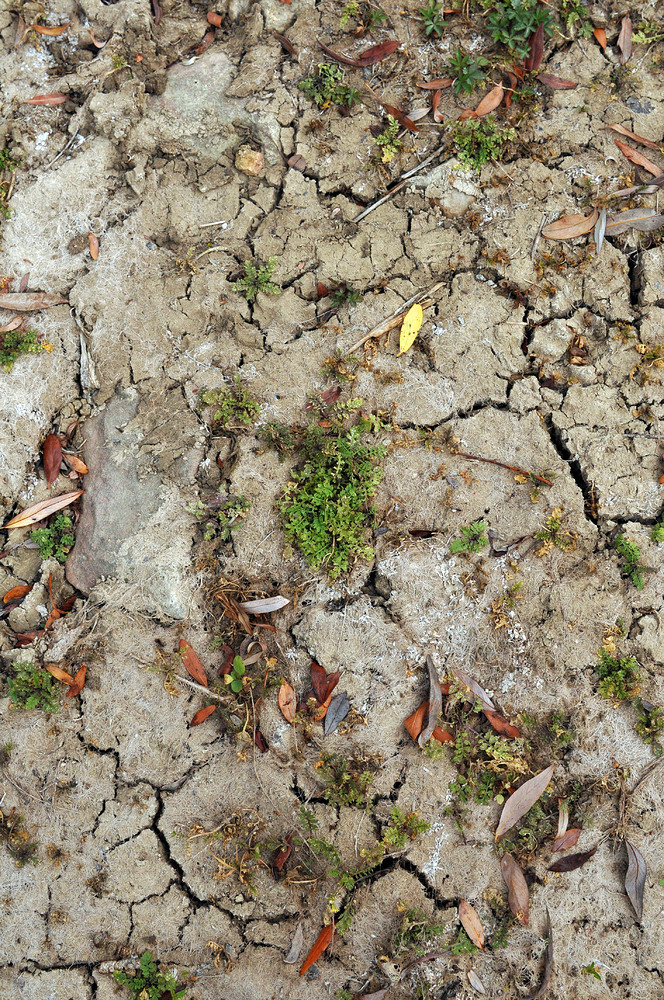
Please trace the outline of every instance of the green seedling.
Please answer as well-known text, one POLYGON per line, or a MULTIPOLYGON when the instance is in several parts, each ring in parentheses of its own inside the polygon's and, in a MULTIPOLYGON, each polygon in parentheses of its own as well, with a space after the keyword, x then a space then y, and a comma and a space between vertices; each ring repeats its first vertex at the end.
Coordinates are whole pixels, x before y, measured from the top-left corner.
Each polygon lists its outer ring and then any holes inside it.
POLYGON ((486 7, 491 6, 492 10, 487 19, 487 27, 494 40, 506 46, 514 56, 521 60, 528 55, 530 48, 530 41, 538 26, 542 23, 545 36, 551 36, 554 28, 553 20, 549 9, 535 0, 502 0, 496 3, 482 3, 486 7))
POLYGON ((659 544, 664 542, 664 519, 662 519, 653 525, 650 536, 652 541, 659 544))
POLYGON ((360 301, 362 297, 362 293, 356 290, 351 289, 345 284, 341 284, 330 292, 331 300, 333 308, 338 309, 344 304, 353 305, 360 301))
POLYGON ((424 912, 414 909, 409 909, 401 902, 398 908, 403 915, 398 928, 393 937, 391 953, 394 958, 398 958, 410 952, 420 955, 431 949, 427 946, 436 938, 444 934, 446 930, 446 925, 431 923, 424 912))
POLYGON ((230 686, 231 691, 238 693, 242 691, 247 679, 245 675, 245 665, 240 656, 235 656, 230 672, 224 676, 224 680, 225 684, 230 686))
POLYGON ((320 63, 315 74, 298 83, 298 87, 319 107, 326 109, 333 105, 343 108, 350 108, 360 100, 359 92, 343 84, 344 74, 340 67, 325 63, 320 63))
POLYGON ((361 35, 371 30, 375 27, 381 26, 387 21, 387 16, 383 10, 379 7, 374 7, 367 3, 357 2, 350 2, 344 8, 340 20, 340 28, 345 28, 351 19, 355 20, 361 35))
POLYGON ((591 975, 597 979, 601 981, 601 976, 599 971, 596 966, 594 960, 590 964, 582 969, 582 974, 586 974, 591 975))
POLYGON ((593 33, 593 25, 588 16, 588 12, 581 0, 562 0, 560 12, 561 19, 567 31, 579 38, 590 38, 593 33))
POLYGON ((487 526, 483 520, 479 520, 461 528, 461 538, 453 540, 450 544, 450 553, 471 552, 475 553, 479 552, 489 544, 486 534, 487 526))
POLYGON ((6 218, 10 218, 11 212, 8 203, 12 187, 12 175, 21 161, 15 159, 7 146, 0 150, 0 214, 6 218))
POLYGON ((218 423, 223 426, 243 424, 247 426, 252 424, 256 419, 260 411, 260 406, 245 390, 241 376, 236 374, 232 386, 214 390, 203 387, 198 392, 200 405, 216 407, 212 417, 213 423, 218 423))
POLYGON ((477 953, 478 949, 471 941, 463 928, 460 928, 455 939, 450 945, 450 951, 456 955, 461 955, 465 954, 472 955, 477 953))
POLYGON ((640 665, 634 656, 622 657, 613 656, 606 648, 600 648, 599 653, 599 662, 594 668, 600 678, 599 691, 603 697, 614 700, 626 700, 632 698, 636 694, 641 678, 640 665))
POLYGON ((637 545, 631 540, 621 533, 616 536, 615 543, 616 550, 623 559, 623 563, 621 567, 621 575, 630 579, 637 590, 642 590, 645 584, 643 576, 643 570, 647 568, 640 563, 641 553, 637 545))
POLYGON ((457 94, 471 94, 474 90, 485 78, 487 68, 489 64, 487 59, 480 56, 474 59, 458 48, 454 56, 450 61, 449 66, 450 75, 454 78, 454 89, 457 94))
POLYGON ((140 959, 139 971, 133 974, 117 970, 113 972, 113 977, 117 983, 127 988, 133 1000, 184 1000, 186 989, 181 988, 175 972, 162 972, 158 970, 155 961, 149 952, 144 952, 140 959))
POLYGON ((543 556, 552 551, 554 547, 566 552, 575 547, 576 541, 576 535, 563 529, 563 508, 556 508, 550 516, 546 518, 544 525, 535 535, 535 540, 543 543, 537 551, 537 556, 543 556))
POLYGON ((654 44, 664 39, 664 29, 661 24, 654 21, 640 21, 633 32, 632 38, 637 44, 650 45, 654 44))
POLYGON ((375 136, 372 140, 378 147, 372 161, 374 165, 386 164, 392 162, 397 155, 403 150, 403 142, 398 135, 401 127, 398 121, 388 114, 388 124, 379 135, 375 136))
POLYGON ((9 679, 8 684, 10 700, 16 708, 27 710, 37 709, 49 713, 58 712, 60 705, 60 685, 49 672, 31 662, 26 663, 12 663, 14 677, 9 679))
MULTIPOLYGON (((51 344, 43 344, 39 342, 39 334, 34 328, 26 331, 15 330, 0 334, 0 368, 7 373, 11 371, 17 359, 22 355, 49 352, 53 349, 51 344)), ((1 206, 1 184, 0 186, 0 208, 1 206)))
POLYGON ((432 0, 427 7, 421 8, 419 12, 424 25, 425 35, 440 38, 444 31, 443 3, 432 0))
POLYGON ((246 297, 248 302, 253 302, 259 293, 277 295, 281 293, 280 286, 271 281, 272 275, 277 266, 278 261, 277 257, 271 257, 265 262, 245 260, 243 264, 244 275, 233 283, 235 288, 246 297))
POLYGON ((461 161, 479 171, 482 166, 490 162, 497 162, 502 160, 505 144, 516 139, 516 131, 510 127, 497 127, 493 114, 482 118, 475 119, 471 118, 455 123, 451 133, 455 144, 457 155, 461 161))
POLYGON ((659 739, 664 729, 664 715, 661 709, 637 697, 632 702, 637 714, 637 720, 635 724, 635 731, 645 743, 651 745, 654 753, 658 757, 662 756, 663 749, 659 739))
POLYGON ((347 761, 342 755, 332 754, 323 756, 316 767, 318 780, 324 784, 323 797, 330 805, 352 807, 366 809, 372 804, 369 795, 370 787, 374 779, 374 774, 377 762, 372 759, 347 761), (374 769, 367 769, 366 764, 371 764, 374 769))
POLYGON ((75 543, 73 520, 65 514, 60 513, 53 517, 47 527, 34 529, 30 534, 31 540, 37 544, 42 559, 55 558, 58 562, 65 564, 68 555, 75 543))
POLYGON ((204 522, 203 537, 205 541, 217 539, 223 543, 228 542, 232 536, 232 532, 243 526, 243 519, 251 505, 242 495, 236 498, 230 498, 219 505, 211 503, 206 504, 199 500, 187 505, 186 510, 195 516, 200 523, 204 522))

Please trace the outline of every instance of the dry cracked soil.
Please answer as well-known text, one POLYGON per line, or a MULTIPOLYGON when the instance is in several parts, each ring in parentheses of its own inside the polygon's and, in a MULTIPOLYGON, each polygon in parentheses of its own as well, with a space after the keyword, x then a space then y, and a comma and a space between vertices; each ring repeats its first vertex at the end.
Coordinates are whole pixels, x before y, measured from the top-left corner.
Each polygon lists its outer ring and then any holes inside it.
POLYGON ((146 950, 183 979, 188 1000, 348 1000, 355 995, 419 998, 531 996, 649 1000, 664 996, 664 769, 636 728, 639 706, 599 691, 598 652, 639 661, 638 694, 648 706, 664 705, 663 551, 652 531, 662 512, 664 247, 658 230, 552 242, 536 234, 557 216, 656 205, 657 191, 624 202, 608 196, 654 176, 625 159, 606 127, 618 123, 657 146, 630 145, 664 167, 664 19, 658 2, 553 3, 559 29, 545 40, 542 70, 576 82, 576 89, 549 89, 533 78, 493 123, 515 128, 501 159, 475 169, 460 161, 455 122, 512 68, 506 48, 487 33, 488 3, 446 16, 441 37, 425 34, 418 3, 382 1, 385 19, 366 30, 370 4, 342 24, 342 1, 221 0, 217 28, 197 0, 10 0, 0 14, 1 144, 16 166, 3 172, 2 291, 55 292, 64 301, 27 317, 49 351, 22 356, 0 378, 0 507, 4 522, 31 504, 81 486, 74 545, 65 564, 43 556, 23 529, 1 534, 0 591, 32 587, 25 599, 5 602, 0 623, 0 991, 6 1000, 107 1000, 131 996, 112 971, 132 972, 146 950), (266 441, 312 422, 333 423, 322 393, 336 386, 382 420, 374 437, 388 449, 363 544, 371 548, 336 579, 308 564, 285 530, 277 507, 300 456, 266 441), (494 835, 502 804, 493 793, 511 753, 506 736, 491 757, 488 724, 462 700, 443 699, 455 745, 422 752, 403 722, 428 697, 427 654, 444 682, 455 669, 471 674, 528 741, 503 792, 553 761, 555 776, 534 820, 511 842, 530 889, 530 922, 510 918, 494 835), (415 83, 445 76, 458 47, 489 59, 488 76, 471 95, 443 89, 436 121, 422 116, 391 161, 378 165, 376 135, 388 122, 379 100, 416 115, 432 98, 415 83), (360 100, 349 110, 315 105, 299 86, 326 59, 318 39, 350 56, 389 38, 402 43, 389 57, 365 68, 339 65, 360 100), (20 709, 9 698, 15 663, 56 664, 70 674, 87 664, 86 686, 54 712, 20 709), (339 677, 352 711, 333 733, 309 699, 311 660, 339 677), (549 872, 561 797, 581 833, 576 850, 598 852, 574 872, 549 872), (399 356, 399 325, 348 355, 350 347, 418 295, 428 302, 416 344, 399 356), (41 452, 47 434, 62 435, 90 472, 46 485, 41 452), (237 386, 260 406, 247 423, 215 421, 198 393, 237 386), (244 262, 273 259, 279 292, 247 299, 238 283, 244 262), (291 602, 273 615, 254 616, 246 637, 231 602, 278 594, 291 602), (640 919, 626 893, 627 838, 647 866, 640 919), (210 697, 190 684, 179 651, 182 637, 195 649, 214 688, 210 697), (303 977, 299 967, 334 910, 346 925, 303 977), (484 950, 473 950, 459 930, 459 901, 471 902, 487 936, 484 950), (218 677, 230 650, 253 661, 237 696, 218 677), (463 527, 483 520, 489 543, 476 552, 450 550, 463 527), (291 726, 276 705, 282 679, 293 687, 300 708, 291 726), (628 12, 639 40, 623 64, 617 36, 628 12), (631 580, 615 539, 636 543, 641 568, 631 580), (459 774, 484 782, 484 801, 461 798, 459 774), (355 777, 356 796, 330 778, 330 757, 355 777), (397 815, 421 826, 386 847, 397 815), (554 952, 552 976, 544 981, 548 909, 554 952), (248 504, 225 530, 228 499, 248 504), (299 924, 303 939, 297 961, 285 962, 299 924), (218 707, 202 724, 191 727, 193 714, 209 703, 218 707), (59 104, 24 103, 49 92, 64 95, 59 104), (553 518, 561 523, 553 539, 535 538, 553 518), (45 621, 69 596, 71 611, 45 621), (332 872, 356 873, 352 889, 332 872), (32 26, 68 26, 49 36, 32 26), (605 29, 606 49, 589 31, 605 29), (475 749, 463 754, 463 728, 475 749), (581 22, 560 20, 574 7, 581 22))

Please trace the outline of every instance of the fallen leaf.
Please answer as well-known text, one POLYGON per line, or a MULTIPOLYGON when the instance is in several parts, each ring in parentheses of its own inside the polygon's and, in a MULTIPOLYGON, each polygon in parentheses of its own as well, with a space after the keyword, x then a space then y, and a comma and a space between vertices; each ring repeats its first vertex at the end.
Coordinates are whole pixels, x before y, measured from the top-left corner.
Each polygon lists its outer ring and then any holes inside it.
POLYGON ((79 695, 84 685, 86 676, 86 667, 84 663, 79 669, 76 674, 72 685, 65 695, 69 698, 79 695))
POLYGON ((333 405, 338 399, 342 391, 342 387, 338 385, 332 386, 321 393, 321 401, 327 406, 333 405))
POLYGON ((69 100, 69 96, 58 92, 52 92, 50 93, 36 96, 18 103, 38 106, 57 106, 69 100))
POLYGON ((597 209, 593 209, 593 212, 587 217, 580 215, 573 215, 564 217, 544 227, 541 234, 544 238, 555 240, 566 240, 585 235, 593 229, 599 216, 597 209))
POLYGON ((606 33, 603 28, 593 28, 593 34, 598 43, 601 47, 605 52, 607 44, 606 33))
POLYGON ((350 710, 350 705, 347 694, 344 690, 333 697, 331 700, 325 716, 324 729, 324 734, 329 735, 335 732, 339 725, 346 717, 350 710))
POLYGON ((656 177, 660 176, 664 171, 643 154, 617 139, 613 140, 625 157, 631 162, 643 168, 656 177))
POLYGON ((279 610, 289 604, 290 600, 280 595, 274 597, 238 603, 238 606, 250 614, 267 614, 279 610))
POLYGON ((207 676, 200 660, 194 650, 185 640, 181 638, 179 647, 183 665, 191 677, 199 684, 205 687, 209 687, 207 676))
POLYGON ((400 336, 400 347, 398 356, 408 351, 414 342, 421 327, 423 320, 423 311, 422 307, 419 303, 415 303, 406 314, 401 327, 400 336))
POLYGON ((97 260, 99 255, 99 238, 92 232, 88 232, 88 242, 90 255, 93 260, 97 260))
POLYGON ((432 100, 432 115, 435 122, 439 123, 443 121, 445 117, 444 113, 439 110, 439 105, 442 94, 442 91, 438 90, 433 93, 432 100))
POLYGON ((284 680, 281 685, 278 695, 278 706, 283 716, 289 724, 293 724, 296 712, 296 699, 294 690, 290 684, 284 680))
POLYGON ((642 921, 643 907, 643 899, 647 869, 645 860, 639 851, 629 840, 625 839, 628 857, 628 866, 625 878, 625 888, 638 920, 642 921))
POLYGON ((3 600, 5 604, 11 601, 17 601, 22 599, 29 594, 35 584, 31 584, 29 585, 19 585, 12 588, 4 595, 3 600))
POLYGON ((496 109, 502 102, 504 94, 504 89, 502 84, 498 84, 481 100, 475 111, 475 117, 483 117, 496 109))
POLYGON ((338 62, 356 68, 361 68, 361 63, 354 59, 335 52, 318 39, 318 44, 326 53, 329 56, 338 62))
POLYGON ((209 705, 197 711, 190 721, 190 727, 198 726, 206 720, 216 709, 216 705, 209 705))
POLYGON ((404 722, 404 725, 407 730, 413 739, 417 742, 423 726, 428 709, 428 701, 424 701, 404 722))
POLYGON ((15 633, 13 638, 14 640, 14 648, 20 648, 31 644, 37 636, 42 634, 45 630, 43 629, 38 629, 23 633, 15 633))
POLYGON ((206 16, 207 22, 216 27, 221 27, 223 20, 223 15, 212 11, 209 11, 206 16))
POLYGON ((158 25, 161 21, 163 12, 158 0, 152 0, 152 6, 155 25, 158 25))
POLYGON ((505 854, 501 860, 501 873, 508 890, 508 904, 512 913, 524 926, 528 926, 529 916, 529 889, 524 875, 520 867, 510 854, 505 854))
POLYGON ((531 38, 529 52, 525 59, 524 65, 526 70, 532 72, 536 72, 539 68, 543 59, 544 49, 544 24, 540 23, 531 38))
POLYGON ((496 841, 506 832, 514 826, 528 811, 541 796, 546 789, 553 775, 556 764, 552 764, 519 787, 505 803, 495 835, 496 841))
POLYGON ((520 738, 520 731, 503 717, 496 712, 491 710, 485 709, 483 713, 495 731, 505 736, 513 738, 520 738))
POLYGON ((314 694, 317 700, 321 705, 328 700, 334 689, 338 684, 340 677, 340 672, 336 671, 329 674, 316 661, 312 661, 310 667, 312 686, 314 694))
POLYGON ((0 327, 0 333, 9 332, 18 328, 22 326, 25 322, 25 317, 15 316, 6 324, 0 327))
POLYGON ((620 235, 633 228, 643 232, 654 231, 664 225, 664 214, 658 214, 656 210, 652 209, 633 209, 611 215, 607 220, 606 231, 609 235, 620 235))
POLYGON ((102 49, 108 43, 110 36, 102 42, 98 41, 95 36, 93 29, 89 27, 89 32, 91 39, 93 43, 97 49, 102 49))
POLYGON ((48 487, 58 478, 62 461, 62 446, 59 438, 53 434, 49 434, 44 441, 43 450, 43 465, 48 487))
POLYGON ((537 992, 524 1000, 540 1000, 544 995, 548 989, 553 971, 553 965, 554 953, 552 927, 549 912, 547 907, 546 914, 545 936, 547 940, 547 944, 544 973, 542 982, 537 992))
POLYGON ((438 717, 442 710, 442 697, 439 678, 437 670, 430 655, 426 655, 426 659, 429 681, 429 696, 427 714, 427 719, 418 737, 417 742, 421 748, 430 738, 437 723, 438 717))
POLYGON ((416 86, 421 89, 430 90, 439 90, 447 88, 452 85, 454 81, 453 78, 439 78, 432 81, 426 82, 416 82, 416 86))
MULTIPOLYGON (((267 644, 261 640, 258 640, 248 635, 243 641, 241 645, 239 654, 243 661, 245 667, 257 663, 267 651, 267 644)), ((231 650, 231 658, 234 657, 231 650)))
POLYGON ((509 110, 513 97, 514 92, 518 82, 516 75, 513 73, 508 71, 504 74, 503 83, 505 91, 505 109, 509 110))
POLYGON ((381 106, 405 128, 416 133, 420 131, 418 127, 414 124, 412 120, 406 116, 405 112, 400 108, 384 102, 379 98, 375 98, 381 106))
POLYGON ((574 89, 577 87, 577 83, 568 79, 562 78, 552 74, 542 73, 537 76, 538 81, 551 89, 558 90, 565 90, 574 89))
POLYGON ((617 42, 618 47, 621 51, 620 64, 623 65, 628 61, 632 53, 632 22, 629 13, 623 17, 621 24, 621 28, 617 42))
POLYGON ((435 739, 441 743, 454 741, 454 738, 451 733, 437 725, 434 728, 431 738, 435 739))
POLYGON ((287 956, 284 959, 284 963, 289 964, 294 964, 298 961, 303 945, 303 926, 301 920, 298 924, 293 937, 290 949, 287 956))
POLYGON ((194 50, 194 55, 199 55, 206 51, 212 44, 215 40, 216 35, 214 28, 212 28, 206 32, 201 42, 194 50))
POLYGON ((65 32, 71 23, 72 22, 68 22, 63 25, 53 26, 45 26, 36 23, 28 26, 39 34, 52 37, 56 37, 65 32))
POLYGON ((256 729, 254 736, 254 743, 262 753, 266 753, 269 751, 269 747, 260 729, 256 729))
POLYGON ((67 465, 80 475, 85 475, 89 472, 87 465, 77 456, 63 451, 62 456, 67 465))
POLYGON ((605 206, 601 211, 598 219, 595 225, 593 234, 596 248, 596 255, 600 254, 602 248, 606 230, 607 218, 607 212, 605 206))
POLYGON ((4 525, 2 529, 17 528, 22 528, 38 522, 48 517, 52 514, 68 506, 81 496, 85 490, 81 489, 39 502, 25 509, 21 514, 17 515, 4 525))
POLYGON ((29 312, 43 309, 58 305, 67 303, 67 299, 59 295, 53 293, 37 292, 25 292, 21 293, 4 293, 0 294, 0 308, 19 312, 24 311, 29 312))
POLYGON ((483 688, 470 676, 459 670, 453 669, 452 673, 458 684, 467 689, 481 702, 482 707, 482 711, 486 710, 495 711, 495 706, 483 688))
POLYGON ((305 170, 307 165, 306 161, 302 155, 298 154, 293 154, 287 161, 288 166, 301 172, 305 170))
POLYGON ((578 841, 579 837, 582 832, 580 828, 571 828, 564 833, 556 836, 553 846, 553 852, 556 853, 574 847, 578 841))
POLYGON ((431 537, 436 534, 436 530, 426 529, 409 529, 409 534, 413 537, 417 539, 426 539, 431 537))
POLYGON ((428 107, 422 107, 409 110, 408 115, 410 122, 416 122, 426 117, 431 109, 428 107))
POLYGON ((649 139, 643 137, 631 131, 622 125, 615 123, 604 127, 605 130, 612 130, 621 134, 656 151, 661 151, 661 146, 649 139))
POLYGON ((294 835, 291 831, 287 836, 285 840, 284 845, 277 853, 272 863, 273 872, 281 872, 292 851, 293 839, 294 835))
POLYGON ((358 56, 357 61, 358 65, 362 67, 367 67, 385 59, 395 51, 401 43, 397 40, 389 40, 375 45, 365 50, 358 56))
POLYGON ((473 906, 464 899, 461 899, 459 903, 458 912, 459 919, 472 943, 482 951, 484 946, 485 937, 483 929, 477 913, 473 906))
POLYGON ((480 994, 486 994, 486 991, 482 982, 475 972, 472 969, 467 972, 467 977, 470 985, 473 990, 480 994))
POLYGON ((575 870, 585 864, 597 852, 597 845, 593 848, 584 852, 580 852, 568 855, 560 859, 550 866, 548 870, 554 872, 567 872, 575 870))
POLYGON ((275 31, 272 32, 274 38, 279 42, 284 50, 289 54, 294 56, 297 55, 297 51, 294 45, 290 41, 287 37, 275 31))
POLYGON ((55 679, 67 684, 71 686, 75 684, 75 679, 68 673, 55 664, 44 664, 44 669, 48 671, 55 679))
POLYGON ((333 939, 334 929, 334 924, 329 924, 322 929, 314 945, 308 954, 300 970, 299 975, 303 976, 325 950, 329 947, 333 939))

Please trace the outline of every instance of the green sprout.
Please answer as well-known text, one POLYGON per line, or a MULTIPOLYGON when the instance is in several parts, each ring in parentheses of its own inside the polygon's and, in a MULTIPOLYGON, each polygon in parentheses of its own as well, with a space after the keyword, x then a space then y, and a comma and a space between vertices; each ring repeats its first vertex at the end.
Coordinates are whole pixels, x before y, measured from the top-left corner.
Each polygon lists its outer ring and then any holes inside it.
POLYGON ((391 162, 403 148, 403 142, 398 136, 400 128, 399 122, 390 115, 388 115, 388 123, 384 130, 372 140, 379 147, 377 151, 378 163, 385 164, 391 162))
POLYGON ((260 405, 246 392, 240 375, 236 373, 232 386, 213 390, 203 387, 198 391, 200 405, 216 407, 211 420, 224 426, 231 424, 252 424, 260 412, 260 405))
POLYGON ((616 550, 623 559, 623 563, 621 569, 621 576, 629 578, 637 590, 642 590, 645 585, 643 575, 643 570, 647 568, 640 563, 641 553, 637 545, 631 540, 621 533, 616 536, 615 543, 616 550))
POLYGON ((464 551, 476 553, 480 551, 489 544, 486 534, 487 526, 483 520, 479 520, 461 528, 461 538, 453 540, 450 544, 450 553, 458 553, 464 551))
POLYGON ((461 161, 479 171, 482 166, 490 162, 496 162, 502 159, 505 144, 516 139, 516 131, 510 127, 499 128, 496 124, 494 114, 481 118, 475 119, 471 118, 455 123, 452 132, 457 154, 461 161))
POLYGON ((49 713, 58 712, 60 705, 60 685, 49 672, 31 662, 24 663, 12 663, 14 677, 8 680, 9 696, 11 701, 16 707, 27 711, 37 709, 49 713))
POLYGON ((64 564, 70 551, 75 543, 75 537, 73 533, 73 522, 67 514, 58 513, 50 522, 47 527, 33 529, 30 534, 31 540, 36 543, 39 549, 40 555, 43 560, 53 557, 59 562, 64 564))
POLYGON ((316 73, 298 83, 298 87, 319 107, 326 109, 332 105, 336 105, 343 108, 350 108, 360 100, 359 92, 346 86, 342 82, 344 75, 340 67, 325 63, 320 63, 316 73))
POLYGON ((133 974, 128 974, 119 970, 113 971, 113 976, 117 983, 126 987, 134 1000, 184 1000, 186 989, 179 989, 178 981, 174 972, 165 973, 158 971, 155 961, 149 952, 144 952, 140 959, 140 970, 133 974))
POLYGON ((616 700, 626 700, 634 696, 638 687, 641 677, 639 664, 634 656, 622 657, 613 656, 606 648, 600 648, 599 653, 599 662, 594 668, 600 678, 599 691, 603 697, 616 700))
POLYGON ((471 94, 477 85, 483 81, 486 75, 485 70, 489 64, 487 59, 480 56, 474 60, 459 47, 456 52, 449 64, 449 72, 454 78, 454 89, 457 94, 471 94))
MULTIPOLYGON (((0 333, 0 367, 7 373, 11 371, 16 361, 21 355, 30 354, 35 354, 52 351, 52 345, 40 343, 37 330, 32 329, 25 331, 17 330, 0 333)), ((0 204, 1 202, 1 189, 0 191, 0 204)))
POLYGON ((271 278, 278 262, 276 257, 271 257, 265 262, 254 262, 247 260, 243 262, 244 275, 234 282, 235 288, 245 296, 248 302, 254 301, 259 292, 264 294, 277 295, 281 293, 280 286, 272 282, 271 278))
POLYGON ((425 27, 425 35, 439 38, 443 35, 444 27, 443 4, 435 0, 431 0, 427 7, 421 8, 419 12, 425 27))
POLYGON ((230 671, 224 677, 224 683, 230 686, 231 690, 235 693, 241 692, 245 684, 245 665, 240 656, 235 656, 230 671))
POLYGON ((494 40, 506 46, 520 61, 528 55, 532 36, 539 25, 543 25, 545 36, 552 35, 554 25, 550 10, 535 0, 501 0, 495 4, 487 20, 488 30, 494 40))

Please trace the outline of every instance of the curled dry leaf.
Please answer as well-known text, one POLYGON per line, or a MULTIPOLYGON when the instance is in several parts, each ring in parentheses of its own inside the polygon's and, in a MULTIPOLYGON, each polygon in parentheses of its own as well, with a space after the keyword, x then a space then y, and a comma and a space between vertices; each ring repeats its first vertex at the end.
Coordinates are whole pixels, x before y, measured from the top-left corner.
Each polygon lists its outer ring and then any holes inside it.
POLYGON ((180 639, 180 652, 183 664, 188 673, 196 682, 205 687, 208 687, 208 680, 204 669, 200 660, 194 650, 184 639, 180 639))
POLYGON ((601 47, 605 52, 607 44, 606 33, 603 28, 593 28, 593 34, 598 43, 601 47))
POLYGON ((213 27, 205 33, 201 42, 194 50, 194 55, 199 55, 206 51, 212 44, 215 40, 215 31, 213 27))
POLYGON ((86 667, 84 663, 76 673, 73 683, 67 692, 66 697, 70 698, 79 695, 84 685, 86 676, 86 667))
POLYGON ((296 928, 288 955, 284 959, 285 964, 295 964, 299 959, 303 944, 303 926, 300 920, 296 928))
POLYGON ((51 37, 56 37, 64 33, 72 22, 68 22, 63 25, 53 26, 46 26, 34 23, 29 27, 34 30, 39 34, 51 37))
POLYGON ((529 892, 526 880, 520 867, 510 854, 505 854, 501 860, 501 873, 508 890, 508 904, 512 913, 524 926, 528 926, 529 916, 529 892))
POLYGON ((585 864, 589 859, 593 857, 597 850, 597 845, 593 848, 584 852, 580 852, 568 855, 553 863, 548 870, 557 873, 573 871, 585 864))
POLYGON ((375 45, 363 51, 357 58, 357 63, 362 67, 367 67, 385 59, 395 51, 401 43, 397 40, 389 40, 375 45))
POLYGON ((427 715, 427 719, 418 737, 417 741, 420 747, 424 745, 432 735, 433 731, 436 726, 438 717, 442 710, 442 698, 440 682, 436 668, 430 655, 427 655, 426 659, 429 681, 429 695, 427 715))
POLYGON ((4 325, 0 326, 0 333, 10 332, 11 331, 17 329, 23 325, 25 321, 25 317, 15 316, 8 323, 4 325))
POLYGON ((58 478, 62 461, 62 446, 59 438, 53 434, 49 434, 44 441, 43 450, 43 466, 47 481, 49 486, 58 478))
POLYGON ((89 472, 87 465, 77 456, 63 451, 62 456, 64 460, 74 471, 80 475, 85 475, 89 472))
POLYGON ((483 711, 487 709, 491 711, 495 711, 495 706, 483 688, 471 677, 465 673, 459 670, 453 669, 452 673, 457 683, 471 692, 481 703, 483 711))
POLYGON ((274 597, 238 603, 238 607, 251 614, 267 614, 279 610, 289 604, 290 600, 280 595, 274 597))
POLYGON ((643 154, 617 139, 613 140, 625 157, 631 162, 643 168, 656 177, 660 176, 664 171, 643 154))
POLYGON ((198 726, 206 720, 216 709, 216 705, 209 705, 197 711, 190 721, 190 727, 198 726))
POLYGON ((379 104, 393 117, 397 120, 402 127, 416 133, 420 131, 418 127, 413 122, 404 112, 401 108, 392 105, 384 102, 380 98, 376 98, 379 104))
POLYGON ((25 509, 21 514, 17 515, 4 525, 3 529, 27 527, 48 517, 52 514, 68 506, 81 496, 85 490, 80 489, 39 502, 25 509))
POLYGON ((592 213, 587 217, 580 215, 573 215, 564 217, 546 226, 542 230, 541 235, 547 239, 556 240, 566 240, 575 238, 585 235, 593 229, 599 216, 597 209, 594 209, 592 213))
POLYGON ((65 102, 69 99, 68 95, 57 92, 53 92, 41 95, 37 95, 19 103, 37 106, 56 106, 65 102))
POLYGON ((553 848, 554 853, 569 849, 575 846, 578 841, 579 837, 582 832, 580 828, 571 828, 562 834, 557 835, 554 841, 553 848))
POLYGON ((450 87, 454 82, 453 78, 440 78, 427 82, 416 82, 416 86, 421 89, 430 90, 441 90, 450 87))
POLYGON ((647 869, 645 860, 639 851, 627 838, 625 842, 628 856, 628 866, 625 878, 625 888, 638 920, 642 921, 643 909, 643 899, 647 869))
POLYGON ((296 699, 294 690, 290 684, 284 680, 281 685, 278 695, 278 706, 283 716, 289 724, 293 724, 296 712, 296 699))
POLYGON ((287 37, 275 31, 272 32, 274 38, 280 43, 282 47, 288 54, 293 55, 297 55, 297 51, 294 45, 290 41, 287 37))
POLYGON ((504 805, 495 835, 496 841, 517 823, 528 811, 541 796, 546 789, 553 775, 556 764, 552 764, 519 787, 510 797, 504 805))
POLYGON ((504 95, 504 89, 502 84, 498 84, 481 100, 474 112, 474 117, 483 117, 495 110, 502 102, 504 95))
POLYGON ((427 107, 420 107, 409 110, 408 115, 410 121, 415 122, 419 121, 426 117, 430 113, 431 108, 427 107))
POLYGON ((414 741, 418 742, 418 736, 420 735, 428 709, 428 701, 423 703, 404 721, 404 725, 414 741))
POLYGON ((70 686, 74 685, 75 679, 67 672, 55 664, 45 664, 44 669, 48 671, 55 679, 70 686))
POLYGON ((606 233, 610 235, 620 235, 632 229, 644 232, 653 231, 664 226, 664 214, 658 214, 655 209, 633 209, 611 215, 607 220, 606 227, 606 233))
POLYGON ((221 27, 223 20, 223 15, 212 11, 209 11, 206 16, 208 22, 215 27, 221 27))
POLYGON ((3 603, 8 603, 12 601, 17 601, 22 599, 30 593, 34 585, 30 584, 31 585, 19 585, 10 589, 3 597, 3 603))
POLYGON ((485 938, 484 932, 478 915, 473 906, 466 899, 461 899, 459 903, 458 912, 459 919, 472 943, 479 949, 483 950, 485 938))
POLYGON ((329 56, 338 62, 356 68, 361 68, 361 64, 356 60, 354 59, 335 52, 325 44, 318 39, 318 44, 326 53, 329 56))
POLYGON ((93 260, 97 260, 99 255, 99 238, 92 232, 88 232, 88 242, 90 255, 93 260))
POLYGON ((327 701, 329 705, 329 699, 340 678, 340 672, 336 671, 329 674, 316 661, 312 661, 310 667, 312 687, 315 696, 319 704, 323 705, 327 701))
POLYGON ((594 237, 596 248, 596 255, 600 254, 603 245, 607 221, 607 211, 605 206, 601 211, 594 228, 594 237))
POLYGON ((439 123, 444 120, 444 114, 438 110, 441 97, 443 91, 437 90, 432 94, 432 115, 435 122, 439 123))
POLYGON ((22 293, 4 293, 0 294, 0 308, 20 312, 29 312, 36 311, 58 305, 67 303, 67 299, 59 295, 53 293, 37 292, 24 292, 22 293))
POLYGON ((622 125, 616 123, 603 127, 607 130, 611 130, 623 135, 628 138, 656 151, 661 151, 661 146, 649 139, 643 137, 631 131, 622 125))
POLYGON ((332 941, 334 932, 334 924, 329 924, 322 929, 314 945, 307 956, 300 970, 299 975, 303 976, 325 950, 329 947, 332 941))
POLYGON ((617 42, 618 47, 621 51, 620 64, 623 65, 628 61, 632 53, 632 22, 629 14, 623 17, 621 24, 621 28, 617 42))
POLYGON ((432 733, 432 738, 436 740, 441 743, 454 741, 454 738, 451 733, 437 725, 434 729, 432 733))

